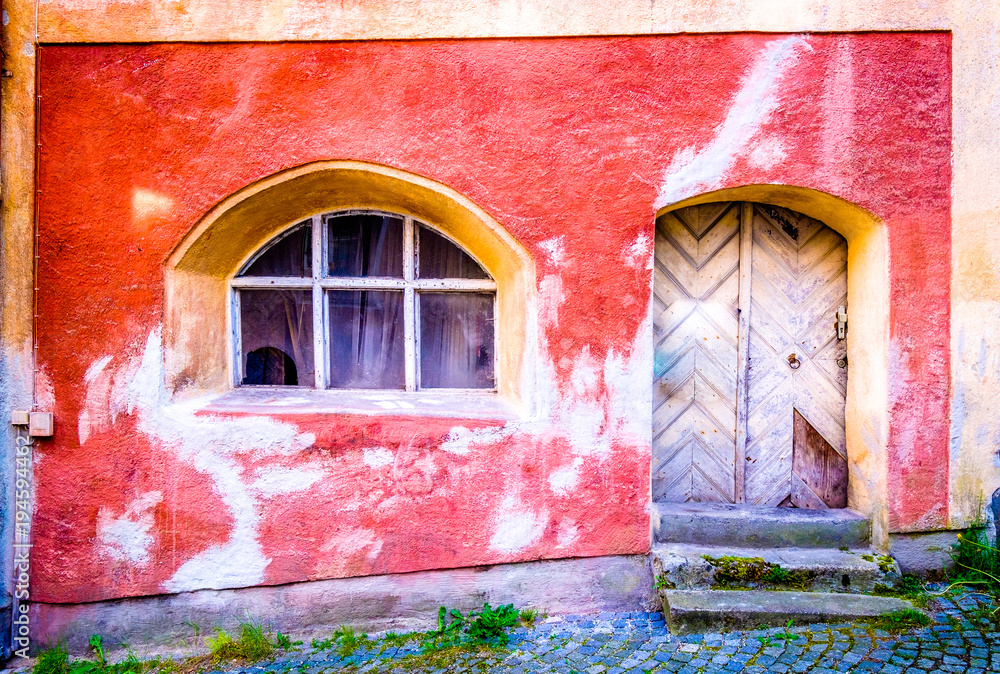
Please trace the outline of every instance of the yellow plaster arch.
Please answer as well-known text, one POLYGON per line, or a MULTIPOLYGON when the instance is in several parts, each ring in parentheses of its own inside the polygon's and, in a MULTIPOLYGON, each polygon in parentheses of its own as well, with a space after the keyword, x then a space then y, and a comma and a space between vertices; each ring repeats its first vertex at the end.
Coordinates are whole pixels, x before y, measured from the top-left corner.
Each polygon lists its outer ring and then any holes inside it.
POLYGON ((849 470, 849 507, 871 517, 873 542, 879 549, 888 550, 887 463, 889 359, 889 277, 887 228, 881 220, 863 208, 830 194, 804 187, 772 184, 733 187, 698 195, 659 209, 656 216, 681 208, 704 203, 724 201, 745 201, 776 205, 798 212, 820 221, 843 235, 848 242, 849 368, 846 415, 846 427, 849 470))
POLYGON ((170 393, 187 395, 227 390, 231 381, 231 322, 227 319, 229 282, 251 255, 277 234, 314 214, 345 209, 372 209, 412 216, 445 232, 476 258, 497 283, 498 361, 497 384, 500 394, 518 403, 522 400, 521 371, 527 345, 527 309, 535 289, 533 261, 527 251, 487 212, 459 192, 430 179, 390 167, 357 161, 318 161, 279 172, 247 186, 220 202, 193 227, 171 254, 166 264, 165 331, 167 386, 170 393))

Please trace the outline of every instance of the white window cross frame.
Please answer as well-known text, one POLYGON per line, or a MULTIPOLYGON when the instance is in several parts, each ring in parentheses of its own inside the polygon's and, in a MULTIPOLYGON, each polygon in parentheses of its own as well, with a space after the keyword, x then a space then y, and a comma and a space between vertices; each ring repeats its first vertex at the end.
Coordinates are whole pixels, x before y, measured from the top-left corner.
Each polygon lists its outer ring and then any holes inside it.
MULTIPOLYGON (((242 358, 240 289, 312 289, 312 306, 315 389, 327 389, 329 380, 329 310, 325 294, 326 290, 403 290, 405 390, 411 392, 420 389, 419 328, 420 321, 417 295, 421 292, 493 292, 494 366, 494 387, 490 389, 462 389, 480 392, 496 391, 496 380, 499 375, 496 358, 499 335, 497 328, 497 283, 492 279, 417 279, 419 232, 418 224, 449 240, 485 270, 484 266, 461 245, 439 230, 405 215, 375 210, 349 210, 319 213, 310 217, 311 233, 311 277, 296 277, 236 276, 230 282, 230 316, 233 351, 233 386, 240 387, 244 373, 242 358), (374 215, 403 219, 403 277, 331 277, 325 275, 328 250, 328 228, 325 218, 352 215, 374 215)), ((303 220, 270 240, 242 265, 239 274, 245 270, 282 238, 307 222, 303 220)), ((383 389, 363 389, 369 393, 383 389)))

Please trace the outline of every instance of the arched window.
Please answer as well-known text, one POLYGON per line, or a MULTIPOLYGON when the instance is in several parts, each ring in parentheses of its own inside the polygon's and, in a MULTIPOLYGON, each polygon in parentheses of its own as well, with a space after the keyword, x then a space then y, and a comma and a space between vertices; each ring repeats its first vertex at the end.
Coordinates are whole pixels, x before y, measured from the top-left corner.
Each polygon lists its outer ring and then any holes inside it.
POLYGON ((344 389, 495 389, 495 323, 496 283, 472 257, 444 234, 408 216, 368 210, 332 212, 311 217, 276 236, 249 260, 232 281, 236 368, 240 385, 297 386, 344 389))

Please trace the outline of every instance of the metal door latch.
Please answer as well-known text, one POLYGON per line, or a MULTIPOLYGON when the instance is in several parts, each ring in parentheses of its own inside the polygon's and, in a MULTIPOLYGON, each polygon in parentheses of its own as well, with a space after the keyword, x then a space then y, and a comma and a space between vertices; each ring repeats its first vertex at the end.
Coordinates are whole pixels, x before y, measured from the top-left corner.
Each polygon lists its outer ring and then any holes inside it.
POLYGON ((839 306, 837 313, 837 340, 844 340, 846 337, 847 320, 848 318, 845 306, 839 306))

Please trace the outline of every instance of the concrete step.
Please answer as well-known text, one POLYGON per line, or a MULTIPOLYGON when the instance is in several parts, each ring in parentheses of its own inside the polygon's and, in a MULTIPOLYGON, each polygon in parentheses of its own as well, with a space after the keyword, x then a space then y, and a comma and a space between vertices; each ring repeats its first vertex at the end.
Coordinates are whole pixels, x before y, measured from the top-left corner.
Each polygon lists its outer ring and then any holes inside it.
POLYGON ((867 547, 870 543, 870 521, 860 514, 847 509, 829 510, 816 510, 754 507, 725 504, 675 503, 654 502, 652 510, 654 541, 662 543, 680 543, 725 546, 816 548, 867 547))
POLYGON ((841 623, 861 618, 874 617, 902 609, 912 609, 913 605, 901 599, 860 595, 802 592, 742 591, 685 591, 675 590, 663 592, 664 611, 671 634, 682 634, 712 632, 740 629, 753 629, 763 625, 778 627, 787 625, 790 619, 795 626, 818 622, 841 623))
POLYGON ((658 544, 652 550, 653 564, 658 587, 666 590, 757 589, 814 591, 845 593, 871 592, 877 584, 893 585, 899 577, 899 568, 891 557, 878 555, 866 548, 850 550, 814 548, 755 548, 674 544, 658 544))

